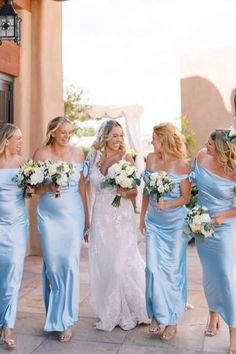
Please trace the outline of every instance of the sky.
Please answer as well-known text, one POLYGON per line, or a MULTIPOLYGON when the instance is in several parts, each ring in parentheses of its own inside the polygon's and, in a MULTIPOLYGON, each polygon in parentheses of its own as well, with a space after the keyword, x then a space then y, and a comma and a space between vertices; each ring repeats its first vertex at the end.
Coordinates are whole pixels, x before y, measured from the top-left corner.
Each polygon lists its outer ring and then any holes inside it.
POLYGON ((143 134, 149 134, 152 126, 162 121, 170 120, 175 121, 180 115, 180 60, 182 55, 189 52, 216 49, 224 47, 235 47, 236 20, 236 0, 73 0, 63 2, 63 55, 64 87, 75 86, 84 90, 84 96, 89 104, 110 105, 129 105, 138 104, 144 107, 144 112, 141 124, 143 134))

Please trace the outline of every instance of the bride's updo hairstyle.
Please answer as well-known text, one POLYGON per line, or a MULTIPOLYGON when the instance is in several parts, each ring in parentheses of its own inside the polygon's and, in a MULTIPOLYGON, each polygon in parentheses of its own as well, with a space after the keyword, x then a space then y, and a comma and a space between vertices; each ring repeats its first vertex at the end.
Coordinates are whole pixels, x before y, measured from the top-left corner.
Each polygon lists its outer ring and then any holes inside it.
POLYGON ((5 149, 6 141, 12 137, 16 130, 17 131, 18 129, 16 125, 10 123, 6 123, 0 122, 0 155, 2 155, 3 154, 5 149))
POLYGON ((71 121, 67 118, 62 116, 60 116, 53 118, 49 123, 47 129, 46 137, 46 141, 45 141, 44 145, 50 145, 53 143, 54 139, 53 134, 63 123, 67 123, 72 125, 71 121))
POLYGON ((158 125, 154 126, 153 131, 158 137, 160 140, 162 144, 163 151, 167 154, 172 155, 177 158, 181 158, 186 157, 187 154, 186 149, 185 142, 185 138, 183 134, 171 123, 167 122, 169 123, 162 123, 158 125))
POLYGON ((230 134, 231 130, 227 129, 228 130, 222 129, 217 129, 211 133, 210 136, 213 141, 214 141, 216 154, 217 159, 219 163, 224 169, 225 172, 231 174, 235 174, 236 172, 236 144, 230 136, 230 134))

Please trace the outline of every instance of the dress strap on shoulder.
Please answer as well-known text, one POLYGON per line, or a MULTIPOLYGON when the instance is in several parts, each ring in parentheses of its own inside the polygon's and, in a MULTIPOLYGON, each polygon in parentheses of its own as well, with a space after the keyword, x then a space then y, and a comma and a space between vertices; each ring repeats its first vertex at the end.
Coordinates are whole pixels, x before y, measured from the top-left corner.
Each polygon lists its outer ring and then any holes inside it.
POLYGON ((126 160, 126 158, 128 154, 126 151, 122 156, 121 158, 122 160, 126 160))

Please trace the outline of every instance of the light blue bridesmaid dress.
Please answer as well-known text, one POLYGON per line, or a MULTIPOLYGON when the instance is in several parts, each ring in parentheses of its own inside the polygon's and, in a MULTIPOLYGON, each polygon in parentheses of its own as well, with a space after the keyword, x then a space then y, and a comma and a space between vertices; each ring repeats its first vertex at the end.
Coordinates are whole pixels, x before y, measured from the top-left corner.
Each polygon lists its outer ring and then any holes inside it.
POLYGON ((0 328, 14 328, 16 316, 18 297, 23 273, 24 259, 26 251, 28 238, 28 218, 23 195, 23 190, 18 187, 11 179, 17 174, 18 169, 0 169, 0 328))
MULTIPOLYGON (((225 219, 221 225, 216 226, 215 230, 214 237, 208 238, 201 242, 196 237, 196 243, 202 266, 203 272, 203 284, 206 297, 210 311, 218 312, 230 327, 236 327, 236 217, 225 219)), ((236 206, 236 183, 213 173, 196 162, 195 167, 195 179, 199 193, 198 204, 207 207, 212 217, 216 216, 220 212, 228 210, 236 206)))
MULTIPOLYGON (((181 318, 184 312, 187 298, 186 261, 186 252, 188 241, 183 235, 183 226, 187 211, 186 206, 180 206, 175 208, 163 209, 161 210, 157 208, 157 202, 155 197, 150 197, 146 221, 147 236, 146 239, 146 301, 148 316, 157 320, 160 324, 167 325, 176 325, 181 318)), ((188 176, 172 173, 168 173, 169 177, 175 182, 175 188, 163 197, 164 200, 173 200, 180 197, 180 182, 188 176)), ((148 171, 144 173, 152 173, 148 171)))
POLYGON ((38 226, 43 256, 43 283, 44 299, 47 316, 44 331, 64 331, 78 320, 79 304, 79 269, 81 242, 83 237, 84 223, 84 212, 83 205, 78 185, 81 173, 84 167, 83 162, 76 165, 76 173, 70 177, 69 184, 62 187, 60 197, 56 198, 54 194, 50 192, 41 195, 37 211, 38 226))

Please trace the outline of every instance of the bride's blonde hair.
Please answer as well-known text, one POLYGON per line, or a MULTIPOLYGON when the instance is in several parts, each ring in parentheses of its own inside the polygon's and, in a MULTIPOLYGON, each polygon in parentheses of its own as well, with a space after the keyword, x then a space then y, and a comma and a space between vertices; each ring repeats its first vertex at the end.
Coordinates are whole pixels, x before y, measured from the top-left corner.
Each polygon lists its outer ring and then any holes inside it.
MULTIPOLYGON (((114 127, 119 127, 123 130, 122 126, 115 120, 107 120, 109 121, 104 121, 101 125, 98 131, 96 139, 92 145, 92 146, 87 158, 90 162, 91 166, 94 162, 95 163, 99 166, 105 160, 106 156, 106 150, 105 152, 107 142, 112 138, 111 132, 114 127)), ((120 145, 119 149, 121 152, 125 152, 125 145, 123 140, 120 145)))
POLYGON ((153 131, 160 139, 163 149, 166 154, 169 154, 174 156, 178 158, 186 157, 187 154, 186 149, 185 142, 185 138, 183 134, 171 123, 167 122, 168 123, 162 123, 158 125, 154 126, 153 131))
POLYGON ((236 144, 231 142, 230 141, 227 137, 228 137, 229 130, 219 129, 217 129, 211 133, 210 136, 213 141, 214 141, 216 152, 217 159, 219 163, 224 169, 225 173, 232 174, 236 173, 236 144))

